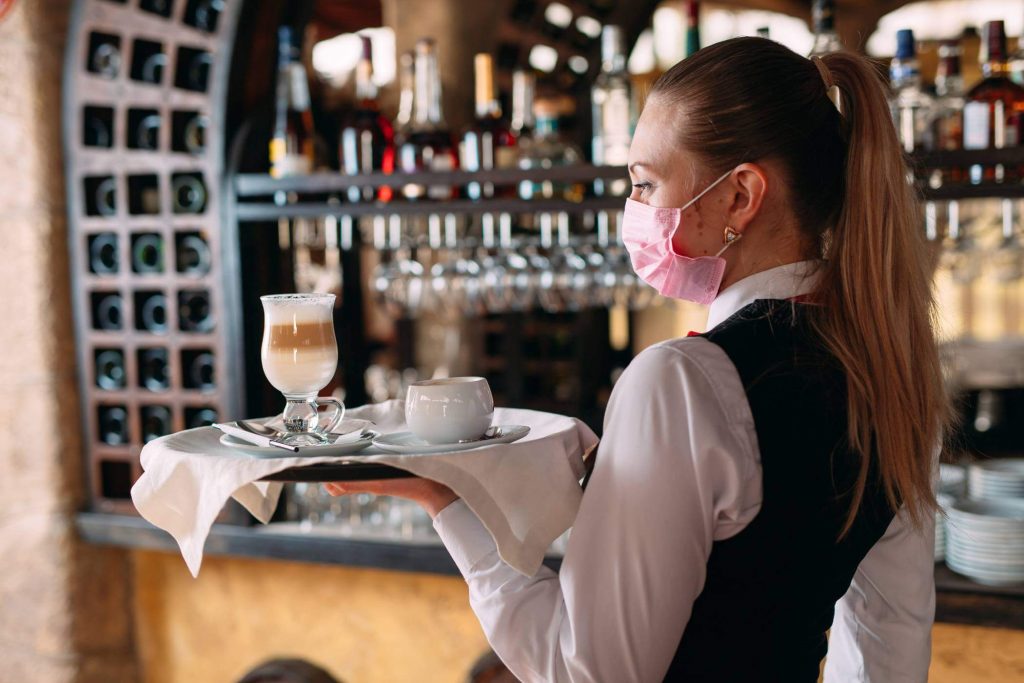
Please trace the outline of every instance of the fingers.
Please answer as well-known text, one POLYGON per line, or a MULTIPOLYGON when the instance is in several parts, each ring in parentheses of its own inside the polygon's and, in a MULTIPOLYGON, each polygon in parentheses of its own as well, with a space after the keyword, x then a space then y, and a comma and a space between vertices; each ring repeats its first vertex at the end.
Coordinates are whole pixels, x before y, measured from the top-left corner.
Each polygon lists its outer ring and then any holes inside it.
POLYGON ((332 496, 339 496, 344 495, 349 492, 344 488, 344 486, 338 483, 325 483, 324 486, 325 490, 332 496))

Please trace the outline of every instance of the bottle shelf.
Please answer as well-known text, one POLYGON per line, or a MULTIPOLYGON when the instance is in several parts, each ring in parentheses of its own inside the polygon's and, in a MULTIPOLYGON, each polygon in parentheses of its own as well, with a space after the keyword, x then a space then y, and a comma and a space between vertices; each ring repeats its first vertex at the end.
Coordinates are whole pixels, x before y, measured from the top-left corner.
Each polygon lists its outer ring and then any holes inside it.
POLYGON ((397 187, 413 184, 462 188, 473 183, 489 183, 499 187, 515 188, 521 182, 572 184, 590 184, 597 180, 627 180, 626 167, 578 165, 536 169, 498 169, 482 171, 439 171, 418 173, 370 174, 351 176, 335 173, 320 173, 282 178, 273 178, 265 174, 238 174, 231 183, 235 197, 234 210, 238 221, 258 221, 282 218, 312 218, 333 215, 345 215, 354 217, 380 215, 424 215, 442 213, 504 213, 549 212, 621 209, 626 198, 620 195, 584 196, 578 201, 561 198, 526 199, 500 196, 476 200, 458 199, 352 203, 333 198, 354 187, 397 187), (286 204, 274 203, 273 196, 280 193, 294 194, 299 200, 286 204))

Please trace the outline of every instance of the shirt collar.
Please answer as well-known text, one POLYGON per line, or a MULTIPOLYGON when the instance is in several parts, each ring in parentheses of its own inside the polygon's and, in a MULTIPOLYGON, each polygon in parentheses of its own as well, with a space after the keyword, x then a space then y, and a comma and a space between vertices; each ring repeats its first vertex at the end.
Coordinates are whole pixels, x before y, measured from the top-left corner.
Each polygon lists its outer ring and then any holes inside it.
POLYGON ((823 262, 819 260, 806 260, 783 265, 753 274, 734 283, 722 291, 710 305, 707 328, 713 328, 744 307, 759 299, 786 299, 811 293, 816 288, 819 277, 819 270, 823 262))

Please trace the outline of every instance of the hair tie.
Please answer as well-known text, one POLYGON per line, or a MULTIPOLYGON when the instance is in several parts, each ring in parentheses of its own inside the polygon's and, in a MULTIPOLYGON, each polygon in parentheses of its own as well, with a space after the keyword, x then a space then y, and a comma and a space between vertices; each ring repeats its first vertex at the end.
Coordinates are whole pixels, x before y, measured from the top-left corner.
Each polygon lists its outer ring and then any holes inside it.
POLYGON ((840 115, 844 115, 841 94, 839 87, 835 83, 831 71, 821 58, 816 55, 810 58, 812 62, 816 67, 821 77, 826 89, 826 95, 833 104, 840 115))

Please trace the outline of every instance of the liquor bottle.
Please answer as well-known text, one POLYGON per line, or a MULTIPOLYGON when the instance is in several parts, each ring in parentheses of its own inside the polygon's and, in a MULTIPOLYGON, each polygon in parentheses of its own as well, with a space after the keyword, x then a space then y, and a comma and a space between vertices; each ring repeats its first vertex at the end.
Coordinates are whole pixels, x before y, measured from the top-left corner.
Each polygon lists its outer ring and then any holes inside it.
MULTIPOLYGON (((362 43, 362 55, 355 72, 356 106, 345 118, 340 135, 339 155, 343 174, 351 176, 376 172, 390 174, 394 171, 394 136, 392 124, 381 114, 377 101, 377 86, 373 83, 372 42, 368 36, 360 36, 362 43)), ((348 187, 347 196, 350 202, 371 201, 376 197, 386 202, 392 198, 392 189, 384 185, 377 192, 373 186, 359 187, 348 187)))
POLYGON ((278 32, 279 45, 277 78, 275 97, 275 117, 274 130, 270 145, 270 175, 277 178, 311 173, 314 163, 314 133, 308 86, 305 71, 298 57, 299 50, 294 41, 292 27, 282 26, 278 32))
MULTIPOLYGON (((929 123, 931 144, 934 151, 952 151, 961 149, 963 144, 963 111, 965 103, 963 78, 961 72, 961 48, 957 41, 948 41, 939 46, 939 61, 935 82, 936 96, 929 123)), ((965 177, 965 170, 959 167, 929 169, 929 184, 934 188, 949 182, 962 182, 965 177)))
POLYGON ((520 68, 513 71, 512 82, 512 106, 511 129, 517 140, 519 145, 531 135, 535 125, 533 113, 535 86, 535 77, 532 71, 520 68))
MULTIPOLYGON (((967 92, 964 110, 964 149, 984 149, 1013 147, 1019 145, 1022 114, 1024 116, 1024 87, 1010 81, 1007 57, 1005 29, 1002 21, 992 21, 984 25, 981 54, 983 79, 967 92)), ((989 166, 975 165, 970 168, 970 181, 975 184, 985 181, 1002 182, 1008 180, 1016 180, 1020 174, 1017 168, 997 164, 989 166)))
MULTIPOLYGON (((513 167, 516 162, 515 149, 516 139, 502 115, 501 106, 495 94, 493 60, 490 54, 480 53, 474 57, 475 81, 475 120, 464 133, 460 146, 461 167, 468 171, 477 171, 513 167)), ((470 182, 467 186, 467 196, 473 200, 494 196, 495 190, 493 183, 470 182)))
POLYGON ((141 410, 141 417, 142 435, 143 443, 147 443, 155 439, 172 432, 172 418, 170 409, 165 406, 144 406, 141 410))
POLYGON ((170 386, 168 355, 167 349, 162 348, 139 349, 138 356, 139 378, 140 386, 150 391, 157 392, 167 390, 170 386))
POLYGON ((201 290, 179 291, 179 328, 186 332, 207 332, 213 329, 214 323, 209 296, 207 292, 201 290))
MULTIPOLYGON (((428 38, 417 40, 415 58, 415 79, 414 118, 410 130, 399 150, 399 163, 402 171, 408 173, 431 171, 448 171, 458 168, 457 151, 442 114, 441 82, 434 41, 428 38)), ((450 199, 453 195, 453 187, 446 185, 438 185, 427 187, 418 183, 407 183, 401 190, 406 198, 414 200, 425 196, 434 199, 450 199)))
POLYGON ((399 76, 400 92, 398 110, 395 123, 395 142, 397 148, 411 132, 414 112, 415 84, 415 56, 413 51, 406 51, 399 56, 399 76))
POLYGON ((114 446, 123 445, 128 442, 128 420, 127 411, 121 406, 101 406, 98 410, 98 429, 99 439, 108 445, 114 446))
POLYGON ((812 11, 812 16, 814 31, 814 42, 809 56, 818 56, 832 52, 841 51, 843 46, 835 29, 835 0, 815 0, 812 11))
POLYGON ((117 390, 125 387, 126 377, 124 358, 122 351, 114 349, 97 350, 94 361, 95 375, 94 381, 99 388, 106 390, 117 390))
MULTIPOLYGON (((528 142, 519 148, 518 167, 524 170, 551 168, 555 166, 572 165, 581 163, 582 155, 576 147, 562 139, 559 133, 557 110, 546 101, 537 102, 534 110, 536 123, 534 132, 528 142)), ((579 184, 566 185, 549 180, 540 181, 522 180, 519 186, 519 196, 523 199, 546 198, 564 198, 577 201, 583 197, 583 187, 579 184)))
POLYGON ((132 268, 135 273, 142 274, 154 274, 163 272, 163 240, 160 235, 151 233, 134 236, 132 247, 132 268))
POLYGON ((684 58, 689 56, 700 50, 699 13, 699 3, 695 0, 687 0, 687 27, 684 58))
POLYGON ((102 275, 114 274, 118 272, 119 256, 118 236, 110 231, 96 235, 89 238, 89 269, 93 274, 102 275))
POLYGON ((603 29, 601 39, 602 65, 591 92, 593 132, 592 149, 594 165, 626 165, 632 132, 631 86, 626 67, 626 56, 624 51, 621 28, 607 24, 603 29))
POLYGON ((893 90, 892 111, 898 135, 905 152, 913 154, 914 150, 932 148, 928 119, 933 107, 933 99, 922 90, 922 83, 913 33, 910 29, 897 30, 897 48, 895 56, 890 65, 890 77, 893 90))

